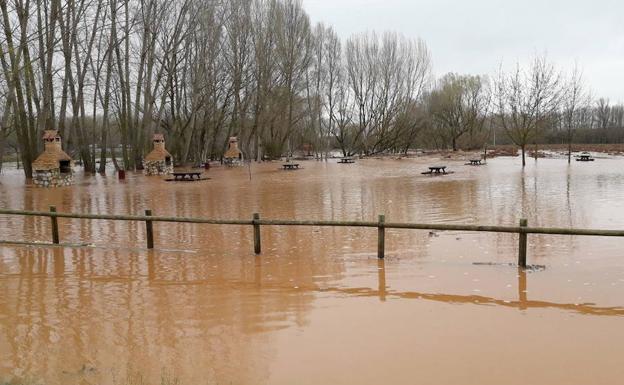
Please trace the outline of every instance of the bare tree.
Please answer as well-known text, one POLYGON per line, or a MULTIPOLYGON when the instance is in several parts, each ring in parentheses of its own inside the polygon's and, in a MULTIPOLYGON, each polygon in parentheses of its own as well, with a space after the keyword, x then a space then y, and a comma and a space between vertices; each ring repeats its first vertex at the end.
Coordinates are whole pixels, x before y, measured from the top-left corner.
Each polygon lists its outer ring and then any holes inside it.
POLYGON ((286 144, 288 144, 288 151, 292 151, 289 141, 296 126, 304 116, 301 103, 302 99, 297 96, 304 87, 305 76, 311 59, 311 35, 309 18, 303 9, 299 0, 286 0, 278 8, 276 23, 276 54, 276 59, 280 88, 275 95, 277 104, 283 104, 285 109, 285 117, 282 121, 281 129, 271 130, 270 140, 274 150, 281 152, 286 144))
POLYGON ((590 101, 590 97, 585 88, 582 76, 582 73, 577 66, 575 66, 572 73, 565 86, 565 97, 563 101, 563 110, 562 114, 566 132, 566 136, 568 147, 568 163, 571 163, 572 143, 575 129, 578 123, 578 115, 580 110, 589 105, 590 101))
POLYGON ((3 42, 0 46, 0 62, 8 90, 8 96, 13 107, 13 124, 15 128, 25 173, 27 178, 32 177, 32 162, 36 153, 38 140, 35 120, 39 114, 40 106, 35 84, 29 41, 30 0, 13 2, 10 15, 7 1, 0 1, 0 10, 2 14, 3 42))
POLYGON ((489 88, 485 79, 478 76, 447 74, 440 80, 437 88, 432 91, 429 97, 429 107, 431 115, 440 128, 442 138, 451 142, 452 150, 457 151, 457 142, 459 138, 468 133, 472 136, 483 131, 484 123, 489 112, 490 100, 489 88))
POLYGON ((599 98, 596 102, 594 110, 594 117, 595 123, 598 129, 600 129, 602 136, 602 142, 607 144, 608 140, 608 131, 610 123, 611 117, 611 108, 609 99, 599 98))
POLYGON ((380 38, 374 33, 353 36, 347 40, 345 51, 347 79, 354 103, 354 114, 357 120, 353 141, 357 151, 367 154, 372 154, 396 147, 399 132, 395 123, 398 115, 402 113, 404 108, 411 103, 419 100, 428 81, 431 68, 429 54, 425 44, 420 40, 410 40, 393 33, 386 33, 380 38))
POLYGON ((522 154, 522 165, 526 166, 526 146, 531 142, 535 143, 540 134, 551 124, 563 100, 564 93, 561 74, 552 64, 548 63, 545 57, 536 57, 528 70, 522 70, 518 63, 514 71, 508 74, 503 73, 501 69, 495 84, 495 98, 496 116, 498 121, 514 144, 520 147, 522 154))
POLYGON ((305 76, 306 113, 307 117, 304 131, 302 141, 309 145, 314 144, 314 149, 317 154, 320 152, 321 156, 326 149, 323 111, 326 96, 323 90, 326 83, 327 71, 328 69, 325 64, 326 58, 326 41, 329 37, 330 31, 322 24, 317 24, 310 39, 311 49, 311 61, 305 76))

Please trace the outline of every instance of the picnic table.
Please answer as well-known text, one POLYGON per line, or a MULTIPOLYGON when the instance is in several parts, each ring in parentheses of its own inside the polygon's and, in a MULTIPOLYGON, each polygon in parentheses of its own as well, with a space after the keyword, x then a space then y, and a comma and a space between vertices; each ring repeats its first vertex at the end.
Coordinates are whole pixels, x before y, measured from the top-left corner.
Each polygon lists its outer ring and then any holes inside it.
POLYGON ((427 168, 429 168, 430 172, 435 173, 441 173, 446 174, 446 166, 431 166, 427 168))
POLYGON ((449 173, 451 173, 446 171, 446 166, 429 166, 429 171, 421 173, 424 175, 445 175, 449 173))
POLYGON ((189 171, 185 171, 183 172, 173 172, 172 174, 174 178, 175 181, 191 181, 196 179, 199 180, 201 179, 201 172, 189 171))
POLYGON ((476 166, 478 165, 482 165, 482 160, 480 159, 469 159, 469 161, 468 165, 472 165, 476 166))
POLYGON ((583 153, 575 160, 580 161, 594 161, 594 158, 591 158, 590 154, 583 153))
POLYGON ((283 169, 286 170, 292 170, 299 169, 299 164, 297 163, 287 163, 283 164, 283 169))
POLYGON ((338 163, 343 164, 348 164, 355 163, 355 162, 352 157, 342 157, 338 162, 338 163))

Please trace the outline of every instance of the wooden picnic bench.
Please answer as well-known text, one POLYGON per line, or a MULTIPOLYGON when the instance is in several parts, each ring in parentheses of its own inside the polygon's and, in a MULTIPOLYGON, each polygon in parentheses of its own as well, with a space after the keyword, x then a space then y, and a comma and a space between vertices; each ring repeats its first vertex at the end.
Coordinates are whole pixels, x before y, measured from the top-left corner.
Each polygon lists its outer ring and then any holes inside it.
POLYGON ((580 161, 593 161, 596 159, 592 158, 589 154, 582 154, 575 160, 580 161))
POLYGON ((297 163, 287 163, 283 164, 283 169, 286 170, 292 170, 299 169, 299 164, 297 163))
POLYGON ((429 171, 421 173, 424 175, 445 175, 451 173, 446 171, 446 166, 429 166, 429 171))
POLYGON ((343 164, 351 164, 356 162, 350 157, 342 157, 338 162, 338 163, 343 164))
POLYGON ((174 178, 174 181, 185 181, 200 180, 201 178, 201 172, 192 171, 189 171, 185 172, 173 172, 172 174, 174 178))
POLYGON ((465 164, 467 165, 471 165, 476 166, 481 165, 483 164, 481 159, 469 159, 469 163, 465 164))

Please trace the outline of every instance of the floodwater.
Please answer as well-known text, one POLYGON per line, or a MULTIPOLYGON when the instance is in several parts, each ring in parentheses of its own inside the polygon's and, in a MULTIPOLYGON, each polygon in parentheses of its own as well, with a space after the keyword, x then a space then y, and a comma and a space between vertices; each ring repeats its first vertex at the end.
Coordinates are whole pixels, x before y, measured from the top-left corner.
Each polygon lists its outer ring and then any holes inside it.
MULTIPOLYGON (((0 244, 0 383, 61 384, 230 384, 619 384, 624 376, 624 238, 529 235, 528 263, 544 266, 524 272, 511 265, 517 257, 517 236, 510 234, 386 230, 386 260, 376 260, 376 229, 297 227, 262 227, 263 255, 254 256, 250 227, 155 223, 155 251, 146 251, 144 223, 60 219, 61 242, 88 243, 88 247, 39 247, 0 244)), ((281 171, 279 162, 232 169, 212 168, 209 181, 174 184, 132 173, 121 183, 113 176, 78 177, 77 186, 47 190, 25 185, 18 171, 6 171, 0 178, 0 207, 42 211, 55 204, 61 212, 138 214, 152 208, 155 215, 247 219, 255 212, 268 219, 376 220, 378 214, 386 214, 386 221, 514 225, 525 216, 530 225, 611 229, 624 229, 624 158, 608 158, 569 165, 562 159, 541 159, 522 170, 518 158, 498 158, 481 167, 463 166, 463 162, 428 158, 369 160, 347 165, 306 160, 299 171, 281 171), (438 178, 419 175, 430 164, 444 162, 456 173, 438 178)), ((50 241, 50 219, 0 216, 0 240, 50 241)))

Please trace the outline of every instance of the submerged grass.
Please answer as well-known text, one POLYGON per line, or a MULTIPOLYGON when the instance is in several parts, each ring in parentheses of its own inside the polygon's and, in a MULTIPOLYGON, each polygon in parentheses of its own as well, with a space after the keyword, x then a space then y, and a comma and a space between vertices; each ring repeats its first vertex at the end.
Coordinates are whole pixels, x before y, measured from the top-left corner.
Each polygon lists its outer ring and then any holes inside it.
POLYGON ((160 382, 157 384, 152 383, 147 381, 144 376, 140 371, 134 371, 130 369, 126 372, 125 379, 118 380, 113 372, 113 385, 181 385, 179 378, 165 370, 161 370, 160 382))
MULTIPOLYGON (((161 372, 161 376, 159 382, 150 382, 146 380, 144 375, 137 371, 131 371, 129 370, 123 378, 117 378, 114 372, 112 383, 108 384, 96 382, 96 384, 107 385, 182 385, 178 377, 165 371, 161 372)), ((46 385, 45 383, 37 380, 27 378, 25 379, 14 380, 8 381, 0 380, 0 385, 46 385)))

